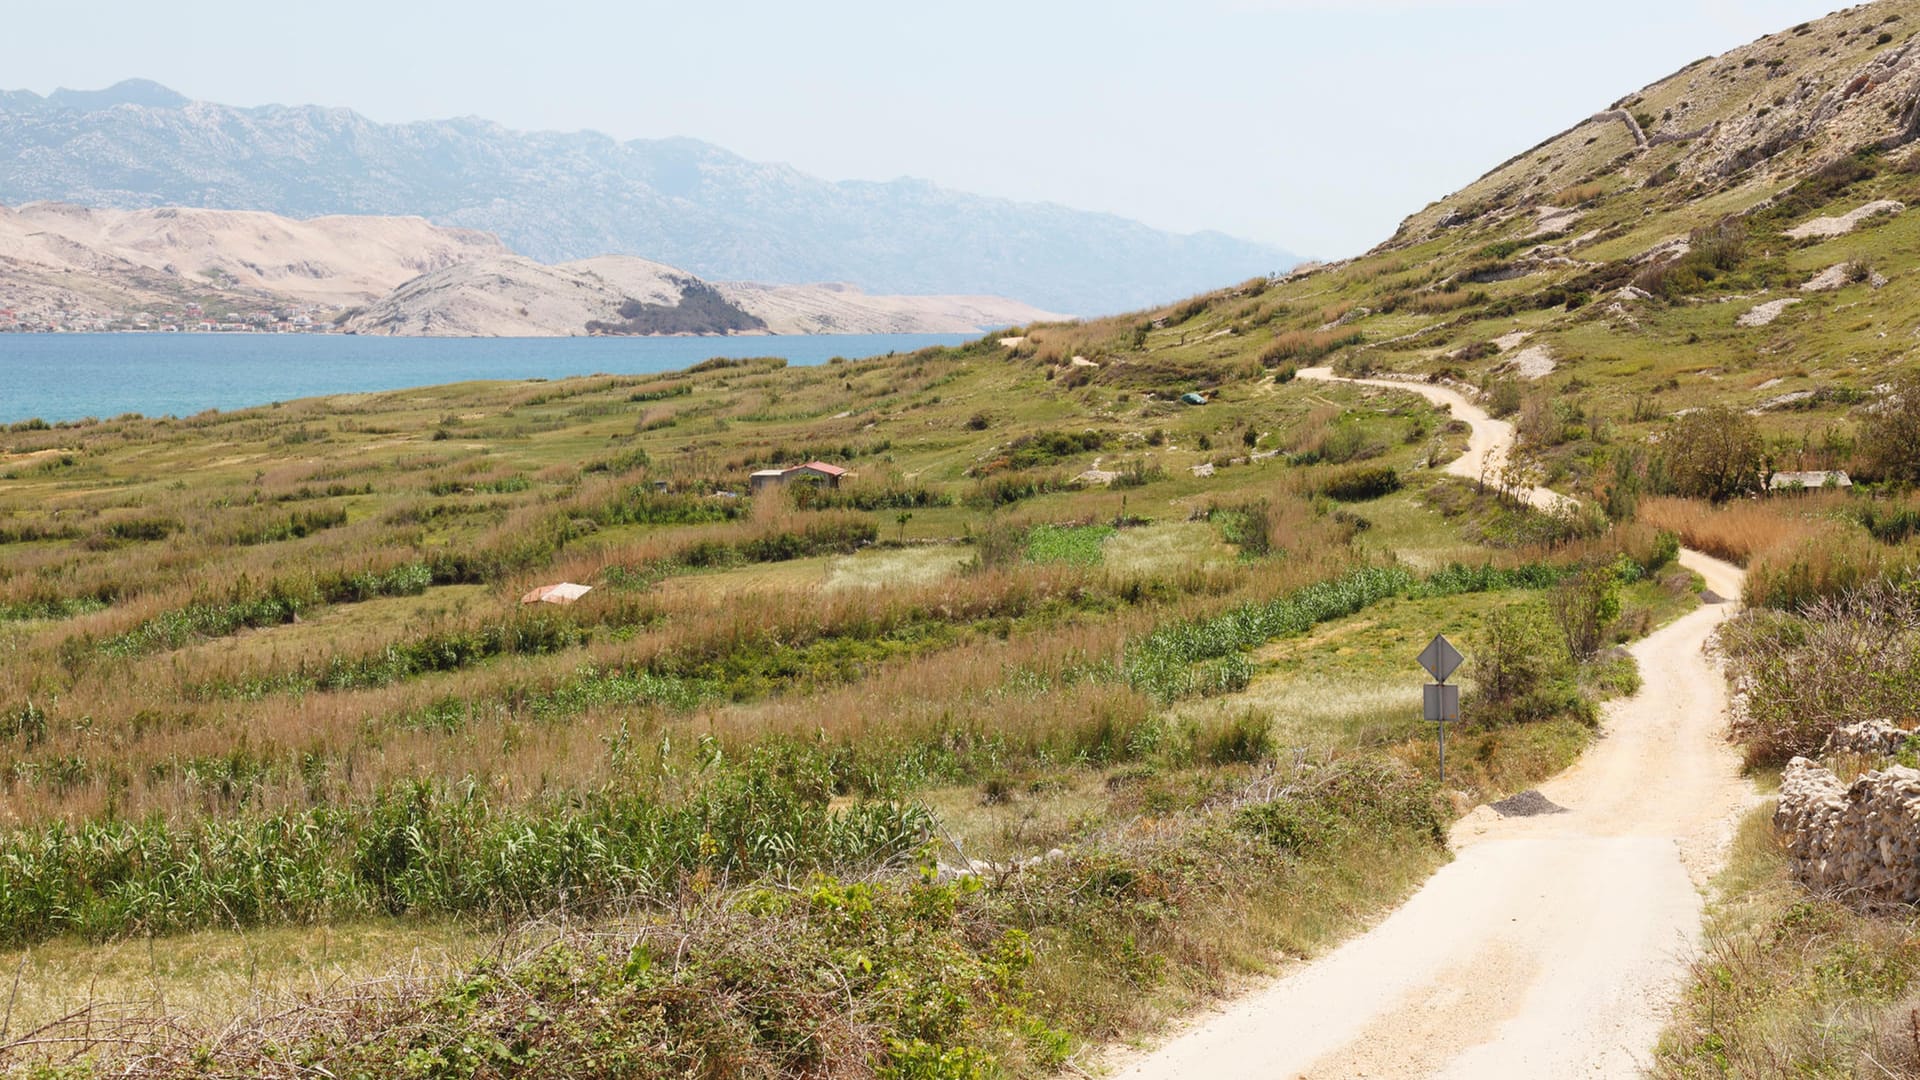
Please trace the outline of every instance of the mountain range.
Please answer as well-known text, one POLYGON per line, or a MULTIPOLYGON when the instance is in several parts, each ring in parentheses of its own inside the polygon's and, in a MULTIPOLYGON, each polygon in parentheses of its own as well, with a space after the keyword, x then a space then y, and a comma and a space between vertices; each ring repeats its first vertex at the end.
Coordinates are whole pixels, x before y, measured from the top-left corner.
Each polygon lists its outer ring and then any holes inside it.
POLYGON ((1007 295, 1051 310, 1095 314, 1141 307, 1173 295, 1285 269, 1299 260, 1284 250, 1211 232, 1177 235, 1109 214, 965 194, 918 179, 832 182, 785 165, 756 162, 692 138, 621 140, 590 132, 520 132, 476 117, 385 125, 344 108, 269 105, 245 108, 192 100, 156 83, 132 79, 99 91, 0 91, 0 204, 53 201, 105 208, 195 207, 267 211, 295 218, 345 214, 423 217, 437 224, 492 232, 519 254, 550 263, 617 253, 661 260, 708 279, 777 282, 845 281, 875 293, 1007 295))
POLYGON ((778 285, 706 282, 685 270, 638 257, 613 255, 549 266, 516 254, 490 233, 437 226, 419 218, 336 215, 299 221, 263 212, 172 208, 117 210, 38 202, 14 209, 0 206, 0 329, 114 329, 240 321, 335 327, 357 333, 421 336, 566 336, 590 333, 969 333, 1060 316, 999 297, 869 295, 850 285, 778 285))

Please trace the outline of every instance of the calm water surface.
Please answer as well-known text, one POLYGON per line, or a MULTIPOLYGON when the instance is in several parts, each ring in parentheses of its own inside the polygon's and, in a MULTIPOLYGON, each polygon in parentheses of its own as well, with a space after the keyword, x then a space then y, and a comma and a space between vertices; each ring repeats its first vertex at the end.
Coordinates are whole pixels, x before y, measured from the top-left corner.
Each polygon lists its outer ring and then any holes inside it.
POLYGON ((50 422, 135 412, 149 416, 190 415, 210 408, 231 409, 309 396, 386 390, 471 380, 553 379, 586 374, 642 374, 679 369, 713 357, 783 356, 796 365, 820 364, 836 356, 859 358, 966 341, 961 335, 856 335, 641 338, 440 339, 329 335, 179 334, 0 334, 0 424, 36 417, 50 422))

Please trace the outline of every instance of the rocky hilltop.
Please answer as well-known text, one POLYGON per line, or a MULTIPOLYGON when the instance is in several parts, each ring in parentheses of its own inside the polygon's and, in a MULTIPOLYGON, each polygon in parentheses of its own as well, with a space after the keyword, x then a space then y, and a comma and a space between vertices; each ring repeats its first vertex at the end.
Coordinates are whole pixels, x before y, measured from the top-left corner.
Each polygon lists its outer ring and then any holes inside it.
POLYGON ((1408 216, 1395 234, 1364 256, 1223 289, 1137 316, 1030 334, 1023 349, 1088 356, 1116 381, 1127 368, 1203 363, 1216 371, 1290 369, 1331 364, 1344 373, 1448 380, 1476 388, 1520 426, 1522 458, 1544 478, 1604 499, 1632 475, 1619 440, 1659 440, 1670 418, 1710 405, 1752 414, 1772 467, 1782 471, 1856 469, 1852 433, 1920 340, 1920 215, 1911 211, 1920 190, 1920 0, 1883 0, 1790 28, 1697 62, 1579 118, 1563 132, 1515 155, 1467 187, 1408 216))
POLYGON ((0 144, 18 150, 0 157, 0 202, 57 201, 120 208, 187 206, 265 210, 300 218, 331 214, 423 216, 437 224, 486 230, 537 261, 558 262, 613 253, 661 259, 709 280, 844 281, 878 293, 1007 295, 1057 310, 1091 314, 1125 309, 1248 275, 1283 269, 1297 261, 1282 250, 1213 233, 1174 235, 1111 215, 965 194, 918 180, 828 182, 780 164, 757 163, 691 138, 621 141, 593 133, 518 132, 475 118, 381 125, 349 110, 314 106, 240 108, 188 99, 156 84, 133 80, 102 91, 0 92, 0 144))

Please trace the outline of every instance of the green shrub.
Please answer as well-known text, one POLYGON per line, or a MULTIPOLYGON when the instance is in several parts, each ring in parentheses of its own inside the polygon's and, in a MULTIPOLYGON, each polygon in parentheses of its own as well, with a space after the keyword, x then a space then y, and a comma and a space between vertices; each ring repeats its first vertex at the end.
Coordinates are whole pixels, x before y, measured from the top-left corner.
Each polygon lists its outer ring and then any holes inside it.
POLYGON ((1272 552, 1273 513, 1271 504, 1266 499, 1257 499, 1234 506, 1211 510, 1209 518, 1219 525, 1223 538, 1238 547, 1242 556, 1249 558, 1263 558, 1272 552))
MULTIPOLYGON (((1575 661, 1585 661, 1594 657, 1606 642, 1609 629, 1620 614, 1619 575, 1613 566, 1591 567, 1563 582, 1549 595, 1549 608, 1568 652, 1575 661)), ((1636 575, 1640 572, 1637 564, 1631 564, 1636 575)))
POLYGON ((1269 757, 1276 747, 1270 717, 1249 708, 1208 735, 1202 751, 1207 761, 1216 765, 1257 762, 1269 757))
POLYGON ((1860 448, 1878 477, 1902 485, 1920 485, 1920 372, 1905 370, 1895 375, 1889 392, 1876 408, 1867 411, 1860 433, 1860 448))
POLYGON ((1335 500, 1351 502, 1371 500, 1397 491, 1402 486, 1398 470, 1385 466, 1352 468, 1340 471, 1325 479, 1319 487, 1320 493, 1335 500))
POLYGON ((1475 683, 1462 705, 1463 719, 1489 727, 1539 721, 1570 714, 1592 720, 1591 706, 1580 695, 1571 659, 1553 622, 1537 604, 1520 604, 1503 607, 1488 616, 1481 634, 1469 654, 1468 673, 1475 683))

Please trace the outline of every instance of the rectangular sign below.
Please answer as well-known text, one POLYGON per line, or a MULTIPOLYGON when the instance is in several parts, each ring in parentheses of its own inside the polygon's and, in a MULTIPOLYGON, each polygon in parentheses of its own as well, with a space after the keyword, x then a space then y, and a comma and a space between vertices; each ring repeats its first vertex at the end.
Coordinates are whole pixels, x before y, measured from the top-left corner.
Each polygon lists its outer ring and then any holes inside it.
POLYGON ((1423 689, 1424 717, 1427 721, 1440 722, 1459 721, 1460 687, 1452 685, 1425 685, 1423 689))

